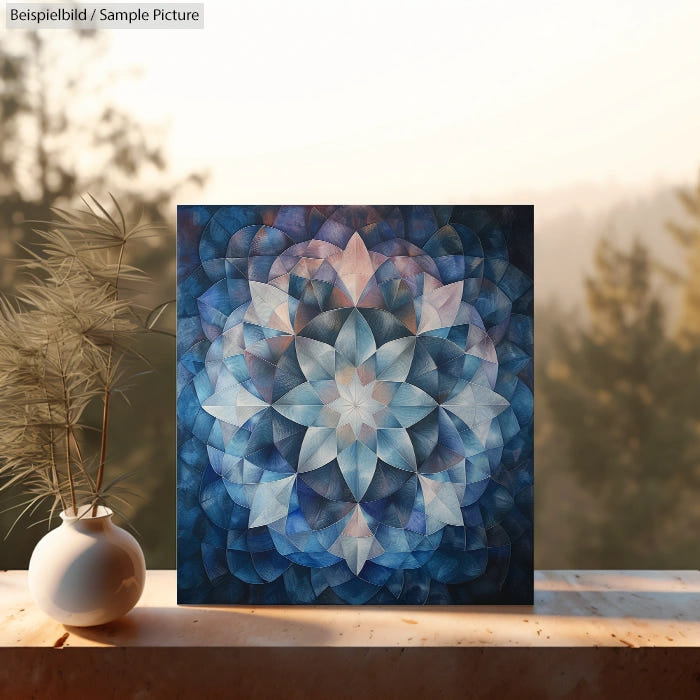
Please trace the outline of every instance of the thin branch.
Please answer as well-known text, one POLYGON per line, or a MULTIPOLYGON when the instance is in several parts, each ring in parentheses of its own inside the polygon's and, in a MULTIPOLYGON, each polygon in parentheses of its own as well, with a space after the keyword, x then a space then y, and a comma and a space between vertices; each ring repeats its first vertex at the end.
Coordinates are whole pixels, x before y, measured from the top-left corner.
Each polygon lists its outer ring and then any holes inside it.
MULTIPOLYGON (((42 384, 43 389, 49 416, 49 442, 51 465, 51 471, 53 483, 61 503, 62 510, 66 510, 66 505, 60 486, 56 461, 55 448, 55 436, 53 422, 53 412, 46 384, 42 384)), ((46 362, 46 357, 48 353, 49 340, 47 337, 47 342, 44 351, 44 359, 46 362)), ((52 514, 55 507, 55 502, 52 508, 52 514)), ((44 364, 44 375, 45 377, 46 369, 44 364)))
MULTIPOLYGON (((95 487, 96 494, 100 493, 104 476, 104 469, 106 457, 109 413, 111 391, 110 384, 110 374, 112 365, 113 353, 113 346, 110 346, 108 354, 107 364, 107 368, 105 376, 105 390, 103 402, 103 414, 101 440, 100 457, 95 487)), ((118 300, 120 274, 125 248, 125 240, 120 249, 115 280, 115 301, 118 300)), ((97 513, 97 504, 94 504, 92 514, 94 518, 97 513)))
POLYGON ((71 467, 70 450, 70 434, 71 430, 70 421, 70 406, 69 395, 66 382, 66 376, 63 370, 63 366, 61 354, 60 345, 58 341, 56 341, 59 365, 61 369, 61 377, 63 388, 65 411, 65 446, 67 475, 69 483, 69 487, 71 498, 71 504, 75 515, 77 515, 77 508, 73 476, 71 467))

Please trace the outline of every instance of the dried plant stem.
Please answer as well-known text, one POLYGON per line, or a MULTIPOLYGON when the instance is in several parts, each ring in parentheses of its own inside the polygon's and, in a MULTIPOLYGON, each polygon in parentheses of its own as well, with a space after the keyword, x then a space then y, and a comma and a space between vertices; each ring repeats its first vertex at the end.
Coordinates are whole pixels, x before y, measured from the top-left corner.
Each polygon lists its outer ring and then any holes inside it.
MULTIPOLYGON (((106 459, 107 437, 107 432, 109 416, 109 411, 111 392, 106 384, 103 406, 103 413, 101 437, 100 459, 96 482, 96 492, 98 495, 103 482, 104 466, 106 459)), ((97 512, 97 503, 93 508, 93 518, 97 512)), ((111 359, 111 351, 110 353, 110 361, 111 359)))
POLYGON ((71 436, 73 443, 73 447, 79 463, 81 468, 82 475, 88 480, 90 484, 94 487, 94 483, 91 478, 89 472, 85 469, 83 456, 79 441, 77 439, 75 434, 75 430, 71 429, 71 436))
MULTIPOLYGON (((103 415, 101 435, 100 459, 97 473, 95 493, 99 496, 103 481, 106 456, 110 401, 111 396, 110 381, 110 374, 112 367, 113 351, 113 347, 110 346, 108 353, 107 368, 105 379, 105 390, 103 402, 103 415)), ((124 253, 126 244, 126 238, 121 243, 115 279, 115 300, 118 300, 119 290, 119 282, 124 253)), ((96 517, 98 505, 96 501, 92 511, 92 516, 96 517)), ((126 235, 125 229, 123 234, 126 235)))
POLYGON ((59 481, 56 463, 55 447, 54 443, 55 439, 55 435, 53 425, 53 413, 47 392, 45 391, 47 402, 49 417, 50 427, 49 427, 51 467, 51 471, 53 483, 61 503, 62 510, 66 510, 66 505, 65 500, 61 491, 59 481))
POLYGON ((57 341, 57 353, 62 382, 63 390, 65 413, 65 454, 67 475, 73 512, 77 516, 77 507, 74 482, 71 465, 70 452, 70 438, 71 434, 70 415, 70 400, 67 388, 65 371, 63 366, 60 348, 60 345, 57 341))
MULTIPOLYGON (((56 461, 55 444, 55 435, 53 423, 54 423, 53 412, 50 399, 46 385, 44 383, 43 389, 47 407, 49 419, 49 445, 51 464, 51 475, 54 487, 60 501, 62 510, 66 511, 66 505, 65 500, 61 491, 56 461)), ((48 353, 48 338, 47 345, 44 354, 44 362, 46 362, 46 357, 48 353)))
POLYGON ((70 446, 69 442, 70 436, 70 426, 66 423, 65 449, 66 455, 67 472, 71 498, 71 503, 74 514, 77 516, 77 511, 75 491, 72 472, 70 464, 70 446))

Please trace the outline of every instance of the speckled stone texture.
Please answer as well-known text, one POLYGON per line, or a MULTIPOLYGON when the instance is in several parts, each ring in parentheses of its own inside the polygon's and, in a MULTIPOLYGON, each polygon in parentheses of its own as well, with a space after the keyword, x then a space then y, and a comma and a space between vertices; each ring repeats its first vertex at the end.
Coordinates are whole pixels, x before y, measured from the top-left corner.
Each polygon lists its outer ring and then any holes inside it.
POLYGON ((350 698, 361 697, 500 698, 509 693, 523 698, 696 697, 700 688, 700 571, 538 571, 535 575, 535 601, 533 606, 374 607, 340 606, 262 606, 258 607, 182 606, 175 605, 175 571, 148 571, 145 592, 139 605, 121 620, 94 628, 68 628, 47 618, 32 603, 26 584, 26 572, 0 572, 0 698, 188 698, 231 697, 350 698))

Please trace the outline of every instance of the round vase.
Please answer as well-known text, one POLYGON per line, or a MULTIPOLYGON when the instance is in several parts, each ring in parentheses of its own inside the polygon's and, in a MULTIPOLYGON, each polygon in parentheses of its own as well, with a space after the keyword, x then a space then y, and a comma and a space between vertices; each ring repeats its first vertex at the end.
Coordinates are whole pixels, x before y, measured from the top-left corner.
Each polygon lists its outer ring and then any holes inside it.
POLYGON ((99 625, 117 619, 136 605, 142 593, 145 580, 145 562, 142 550, 135 538, 112 522, 112 510, 99 505, 96 515, 92 516, 92 505, 79 507, 77 517, 71 508, 61 513, 62 524, 47 534, 37 544, 29 561, 28 582, 31 594, 39 608, 55 620, 68 625, 81 626, 99 625))

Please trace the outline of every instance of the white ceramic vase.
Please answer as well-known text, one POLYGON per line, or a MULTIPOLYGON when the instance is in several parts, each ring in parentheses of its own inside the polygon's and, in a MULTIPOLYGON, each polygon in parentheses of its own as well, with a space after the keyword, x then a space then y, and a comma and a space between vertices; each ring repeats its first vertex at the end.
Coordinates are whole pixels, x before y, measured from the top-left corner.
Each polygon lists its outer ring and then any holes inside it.
POLYGON ((71 509, 61 513, 62 524, 47 534, 37 543, 30 560, 28 574, 29 589, 38 607, 55 620, 68 625, 81 626, 99 625, 116 619, 134 608, 142 593, 145 580, 145 562, 142 550, 135 538, 112 522, 112 510, 100 506, 93 518, 91 505, 79 508, 77 517, 71 509))

